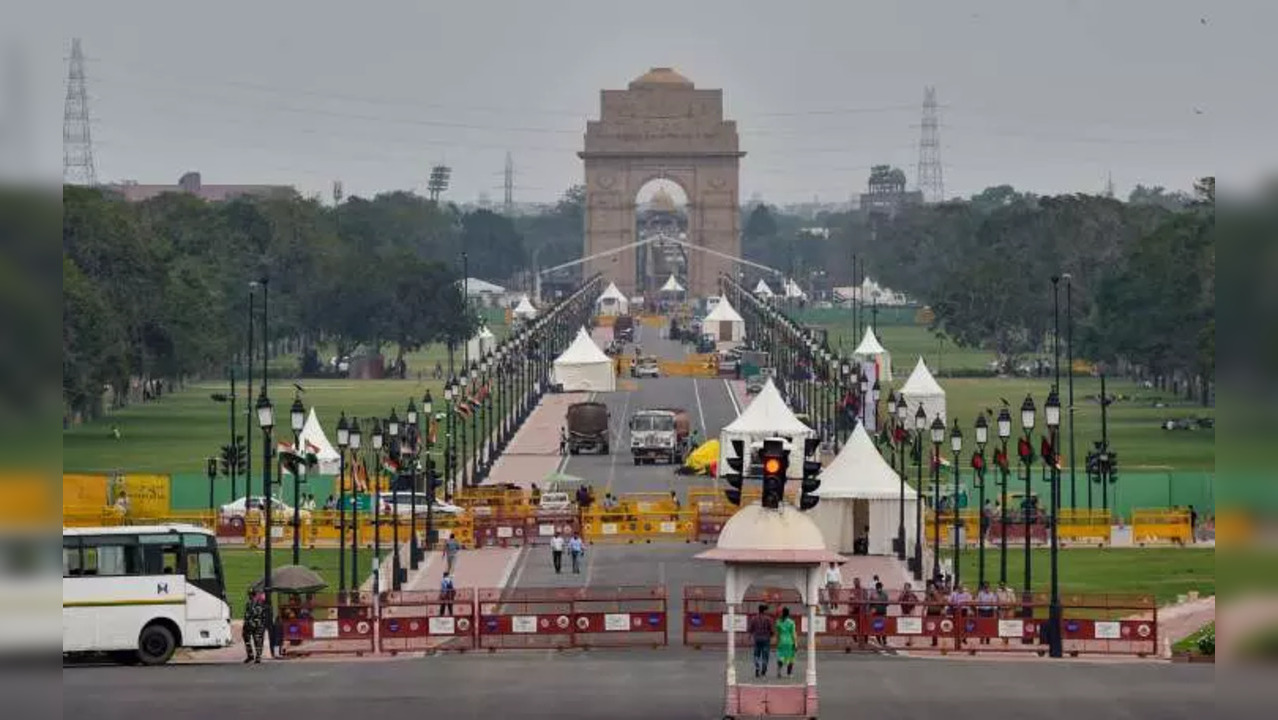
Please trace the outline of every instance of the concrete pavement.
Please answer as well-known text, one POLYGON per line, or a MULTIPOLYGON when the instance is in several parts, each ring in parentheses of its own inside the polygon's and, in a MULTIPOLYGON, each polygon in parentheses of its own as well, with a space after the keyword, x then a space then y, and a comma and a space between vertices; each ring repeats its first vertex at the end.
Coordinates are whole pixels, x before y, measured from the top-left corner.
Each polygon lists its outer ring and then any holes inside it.
MULTIPOLYGON (((171 716, 200 720, 305 717, 309 720, 336 720, 413 712, 438 713, 447 718, 526 718, 534 720, 689 718, 717 718, 722 716, 723 657, 717 653, 672 650, 563 653, 539 651, 441 656, 384 663, 279 663, 257 666, 178 666, 163 668, 73 667, 63 670, 61 686, 64 717, 133 720, 145 716, 171 716)), ((948 662, 868 656, 822 655, 818 663, 823 718, 991 720, 1008 717, 1052 720, 1157 718, 1161 720, 1244 717, 1218 710, 1214 669, 1198 665, 1105 664, 1082 662, 948 662)))

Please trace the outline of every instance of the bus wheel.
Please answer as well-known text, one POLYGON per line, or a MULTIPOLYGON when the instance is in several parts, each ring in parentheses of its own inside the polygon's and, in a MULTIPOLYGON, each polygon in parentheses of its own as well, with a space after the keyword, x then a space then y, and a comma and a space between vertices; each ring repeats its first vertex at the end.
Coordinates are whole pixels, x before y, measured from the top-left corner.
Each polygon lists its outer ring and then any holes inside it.
POLYGON ((145 665, 161 665, 167 662, 175 652, 176 646, 175 638, 169 629, 159 624, 151 624, 144 628, 139 638, 139 645, 137 653, 138 660, 145 665))

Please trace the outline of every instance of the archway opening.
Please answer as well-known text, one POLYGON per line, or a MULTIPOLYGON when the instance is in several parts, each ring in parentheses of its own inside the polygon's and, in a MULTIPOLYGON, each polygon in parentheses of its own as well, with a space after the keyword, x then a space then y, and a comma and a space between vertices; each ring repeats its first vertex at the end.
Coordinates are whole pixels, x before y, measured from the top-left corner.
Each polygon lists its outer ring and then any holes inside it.
POLYGON ((635 238, 640 241, 651 240, 648 244, 636 247, 635 286, 646 302, 656 297, 657 293, 670 276, 674 275, 685 288, 688 281, 688 258, 683 246, 674 241, 686 241, 688 226, 688 199, 686 191, 680 184, 667 178, 654 178, 643 184, 638 190, 635 201, 635 238))

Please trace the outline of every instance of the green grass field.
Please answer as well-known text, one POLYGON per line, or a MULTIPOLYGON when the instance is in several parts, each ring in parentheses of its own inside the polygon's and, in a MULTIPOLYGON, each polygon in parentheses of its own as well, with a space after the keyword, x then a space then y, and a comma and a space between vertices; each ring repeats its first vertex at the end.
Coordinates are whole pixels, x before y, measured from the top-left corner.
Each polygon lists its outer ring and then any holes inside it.
MULTIPOLYGON (((893 357, 894 371, 906 374, 913 368, 919 357, 923 357, 928 366, 937 374, 959 371, 986 370, 996 354, 987 350, 959 347, 946 337, 933 333, 924 326, 914 325, 880 325, 876 334, 881 344, 891 352, 893 357)), ((861 337, 853 337, 852 327, 850 319, 846 324, 818 325, 827 329, 831 346, 850 354, 861 341, 861 337)))
MULTIPOLYGON (((1060 589, 1062 593, 1095 594, 1153 594, 1160 604, 1174 602, 1177 596, 1193 590, 1205 597, 1216 593, 1215 553, 1213 549, 1158 548, 1114 548, 1100 549, 1077 548, 1059 550, 1060 589)), ((1034 548, 1031 552, 1032 565, 1031 587, 1038 592, 1050 591, 1050 550, 1034 548)), ((1022 588, 1024 579, 1024 550, 1008 548, 1008 583, 1013 588, 1022 588)), ((962 551, 960 577, 965 584, 975 589, 978 576, 978 551, 974 548, 962 551)), ((1000 555, 996 544, 986 547, 986 579, 993 586, 1000 577, 1000 555)), ((942 557, 953 557, 950 552, 942 547, 942 557)))

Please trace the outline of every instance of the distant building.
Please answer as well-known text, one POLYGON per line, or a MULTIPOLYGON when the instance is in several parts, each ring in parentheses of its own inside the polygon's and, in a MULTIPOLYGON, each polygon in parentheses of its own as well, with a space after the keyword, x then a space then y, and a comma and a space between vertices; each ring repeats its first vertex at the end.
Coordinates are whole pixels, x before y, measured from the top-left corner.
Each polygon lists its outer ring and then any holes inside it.
POLYGON ((865 212, 893 216, 906 206, 923 204, 923 195, 921 191, 906 191, 906 176, 902 170, 885 165, 877 165, 872 168, 868 184, 868 191, 862 194, 860 200, 860 209, 865 212))
POLYGON ((213 185, 203 184, 199 172, 186 172, 175 185, 140 184, 132 181, 105 185, 107 189, 120 195, 128 202, 141 202, 166 193, 187 193, 212 202, 222 202, 238 197, 277 198, 286 198, 297 194, 294 186, 280 185, 213 185))

